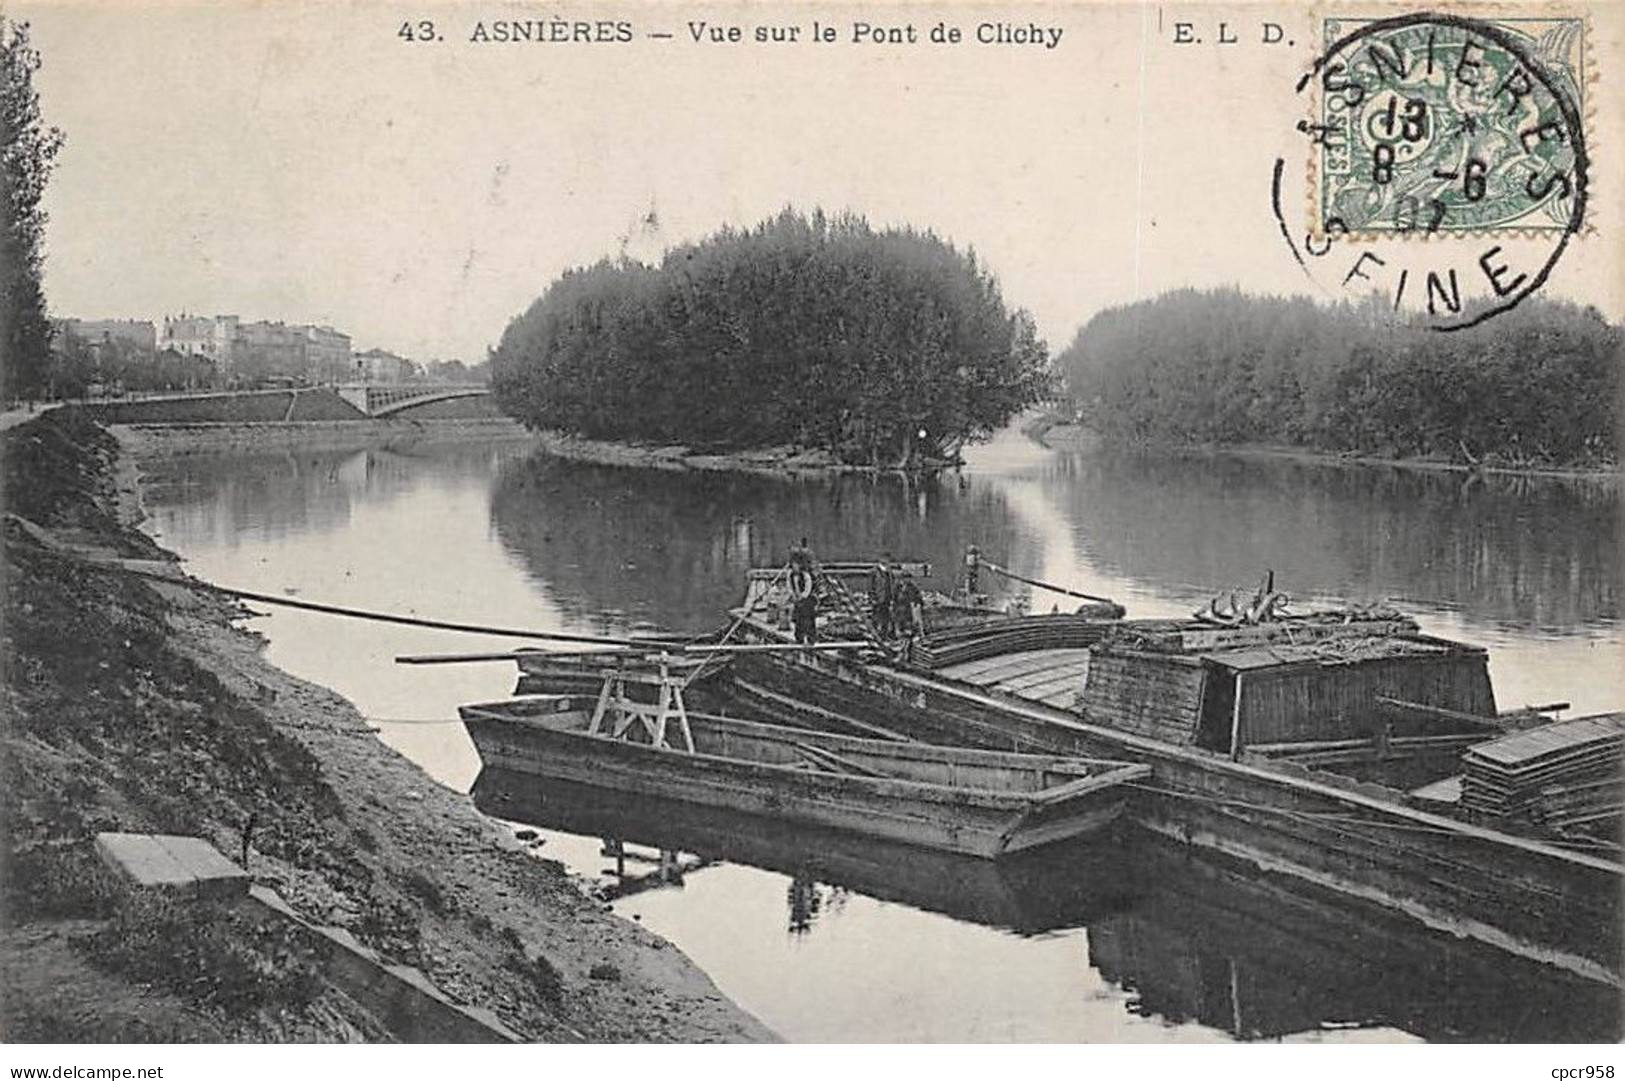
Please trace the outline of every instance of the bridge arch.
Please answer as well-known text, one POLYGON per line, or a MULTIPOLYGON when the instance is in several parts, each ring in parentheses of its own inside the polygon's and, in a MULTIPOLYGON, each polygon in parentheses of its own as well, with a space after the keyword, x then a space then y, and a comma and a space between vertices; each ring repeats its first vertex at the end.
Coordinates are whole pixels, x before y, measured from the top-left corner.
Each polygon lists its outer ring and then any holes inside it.
POLYGON ((386 417, 414 407, 451 399, 490 396, 490 387, 483 385, 412 384, 408 385, 353 384, 338 387, 338 392, 344 399, 367 415, 377 418, 386 417))

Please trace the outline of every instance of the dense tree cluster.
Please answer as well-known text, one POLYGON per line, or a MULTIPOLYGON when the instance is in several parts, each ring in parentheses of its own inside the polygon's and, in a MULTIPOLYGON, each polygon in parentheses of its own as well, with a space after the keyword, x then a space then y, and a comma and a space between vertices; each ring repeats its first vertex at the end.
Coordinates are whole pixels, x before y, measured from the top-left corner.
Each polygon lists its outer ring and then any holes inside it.
POLYGON ((1468 330, 1443 334, 1418 324, 1395 323, 1381 304, 1322 306, 1309 300, 1248 296, 1234 290, 1203 292, 1183 290, 1097 314, 1057 359, 1071 395, 1102 434, 1119 442, 1236 444, 1273 443, 1386 456, 1424 456, 1512 465, 1605 465, 1617 461, 1623 332, 1592 309, 1537 299, 1468 330))
POLYGON ((87 342, 69 330, 58 328, 46 372, 43 393, 46 398, 75 398, 100 393, 171 391, 193 391, 213 388, 221 384, 217 366, 207 356, 187 355, 171 349, 155 352, 124 341, 87 342))
POLYGON ((848 462, 905 466, 954 455, 965 440, 984 437, 1049 390, 1047 351, 1026 311, 1007 311, 995 279, 968 254, 926 231, 873 229, 862 217, 786 211, 748 231, 725 230, 705 240, 670 250, 656 267, 624 259, 566 273, 508 328, 491 359, 498 402, 525 423, 605 439, 674 442, 721 449, 791 443, 830 450, 848 462))
POLYGON ((44 125, 32 79, 41 59, 30 43, 28 24, 11 22, 0 13, 0 382, 0 390, 7 399, 39 393, 46 377, 52 328, 47 318, 41 283, 41 256, 46 215, 40 205, 52 162, 62 143, 62 132, 44 125))
POLYGON ((444 360, 436 359, 428 361, 423 367, 424 375, 429 382, 456 384, 465 384, 474 382, 485 383, 490 382, 490 369, 488 361, 471 366, 459 359, 444 360))

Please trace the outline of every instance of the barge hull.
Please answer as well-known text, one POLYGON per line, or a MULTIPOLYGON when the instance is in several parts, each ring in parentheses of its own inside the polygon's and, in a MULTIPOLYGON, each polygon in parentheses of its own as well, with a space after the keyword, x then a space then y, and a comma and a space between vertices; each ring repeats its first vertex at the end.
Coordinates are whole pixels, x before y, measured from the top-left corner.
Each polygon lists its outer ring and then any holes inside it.
MULTIPOLYGON (((815 704, 818 710, 922 740, 1019 751, 1128 759, 1153 766, 1153 778, 1133 799, 1129 813, 1136 821, 1159 834, 1401 912, 1422 922, 1613 985, 1622 986, 1621 902, 1625 876, 1615 861, 1476 826, 1404 806, 1382 789, 1334 782, 1282 764, 1261 765, 1089 724, 1077 714, 933 676, 817 655, 753 657, 737 672, 742 687, 815 704)), ((760 641, 780 640, 777 630, 750 619, 743 627, 760 641)))
POLYGON ((1125 791, 1100 792, 1083 807, 1075 802, 1033 806, 1014 799, 968 798, 928 803, 852 785, 849 778, 817 773, 791 774, 779 769, 770 778, 744 764, 706 756, 680 755, 628 742, 563 735, 538 724, 470 717, 464 723, 485 765, 503 770, 591 786, 631 796, 647 795, 749 814, 791 820, 947 852, 990 858, 1087 834, 1106 827, 1120 815, 1127 800, 1125 791))

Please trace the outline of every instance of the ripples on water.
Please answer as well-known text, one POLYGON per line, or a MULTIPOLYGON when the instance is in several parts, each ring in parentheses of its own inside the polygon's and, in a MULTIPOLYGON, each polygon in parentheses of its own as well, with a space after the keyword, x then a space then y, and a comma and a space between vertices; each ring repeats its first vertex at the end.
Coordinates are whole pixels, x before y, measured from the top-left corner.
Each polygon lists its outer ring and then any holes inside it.
MULTIPOLYGON (((1182 615, 1220 589, 1250 588, 1268 567, 1284 590, 1306 599, 1395 600, 1435 633, 1488 645, 1501 706, 1565 699, 1584 712, 1625 707, 1619 616, 1620 493, 1617 484, 1234 460, 1052 455, 1007 437, 979 451, 963 474, 912 485, 895 478, 803 479, 625 469, 532 456, 522 444, 450 444, 365 452, 189 457, 144 463, 150 526, 204 578, 243 588, 491 625, 593 632, 648 626, 709 631, 739 595, 744 568, 781 558, 804 535, 822 558, 867 557, 885 550, 950 571, 970 542, 1018 573, 1122 600, 1136 616, 1182 615)), ((1315 898, 1137 837, 998 867, 645 807, 639 814, 578 791, 529 789, 485 780, 476 794, 490 814, 549 826, 542 852, 589 876, 604 872, 603 835, 727 860, 623 897, 616 906, 678 943, 732 995, 787 1037, 801 1040, 1618 1039, 1619 993, 1315 898)), ((505 664, 399 668, 395 654, 509 648, 516 643, 278 612, 256 622, 275 664, 339 690, 380 722, 447 722, 458 703, 506 696, 514 678, 505 664)), ((479 764, 457 724, 382 723, 384 738, 444 783, 468 790, 479 764)))

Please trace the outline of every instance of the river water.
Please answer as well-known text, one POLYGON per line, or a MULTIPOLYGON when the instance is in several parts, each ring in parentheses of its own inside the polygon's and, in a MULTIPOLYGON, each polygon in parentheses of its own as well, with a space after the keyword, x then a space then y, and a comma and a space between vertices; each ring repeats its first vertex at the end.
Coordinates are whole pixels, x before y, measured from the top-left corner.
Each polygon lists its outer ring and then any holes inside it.
MULTIPOLYGON (((1134 617, 1185 615, 1222 589, 1251 588, 1268 568, 1279 587, 1304 602, 1389 600, 1417 617, 1426 632, 1487 645, 1500 708, 1567 700, 1574 714, 1624 708, 1620 488, 1612 483, 1464 475, 1265 460, 1151 458, 1050 452, 1008 432, 973 452, 962 474, 912 486, 897 479, 788 479, 601 466, 535 455, 524 442, 421 443, 384 450, 193 456, 143 461, 149 528, 201 578, 250 590, 490 626, 591 633, 716 628, 750 565, 779 560, 799 536, 823 559, 868 558, 882 551, 951 569, 968 543, 1020 574, 1120 600, 1134 617)), ((502 817, 544 824, 538 852, 618 892, 615 907, 679 945, 732 997, 788 1039, 804 1041, 1615 1040, 1623 1034, 1618 992, 1362 912, 1282 892, 1268 881, 1132 835, 998 867, 785 832, 769 835, 670 808, 633 807, 563 788, 502 805, 502 817), (647 861, 662 847, 688 852, 675 874, 647 861), (625 838, 624 879, 604 838, 625 838)), ((516 642, 276 611, 254 621, 274 664, 347 695, 388 741, 448 787, 470 791, 480 764, 454 716, 457 704, 505 697, 514 687, 510 664, 397 666, 398 654, 512 649, 516 642)), ((1035 611, 1060 598, 1034 595, 1035 611)))

